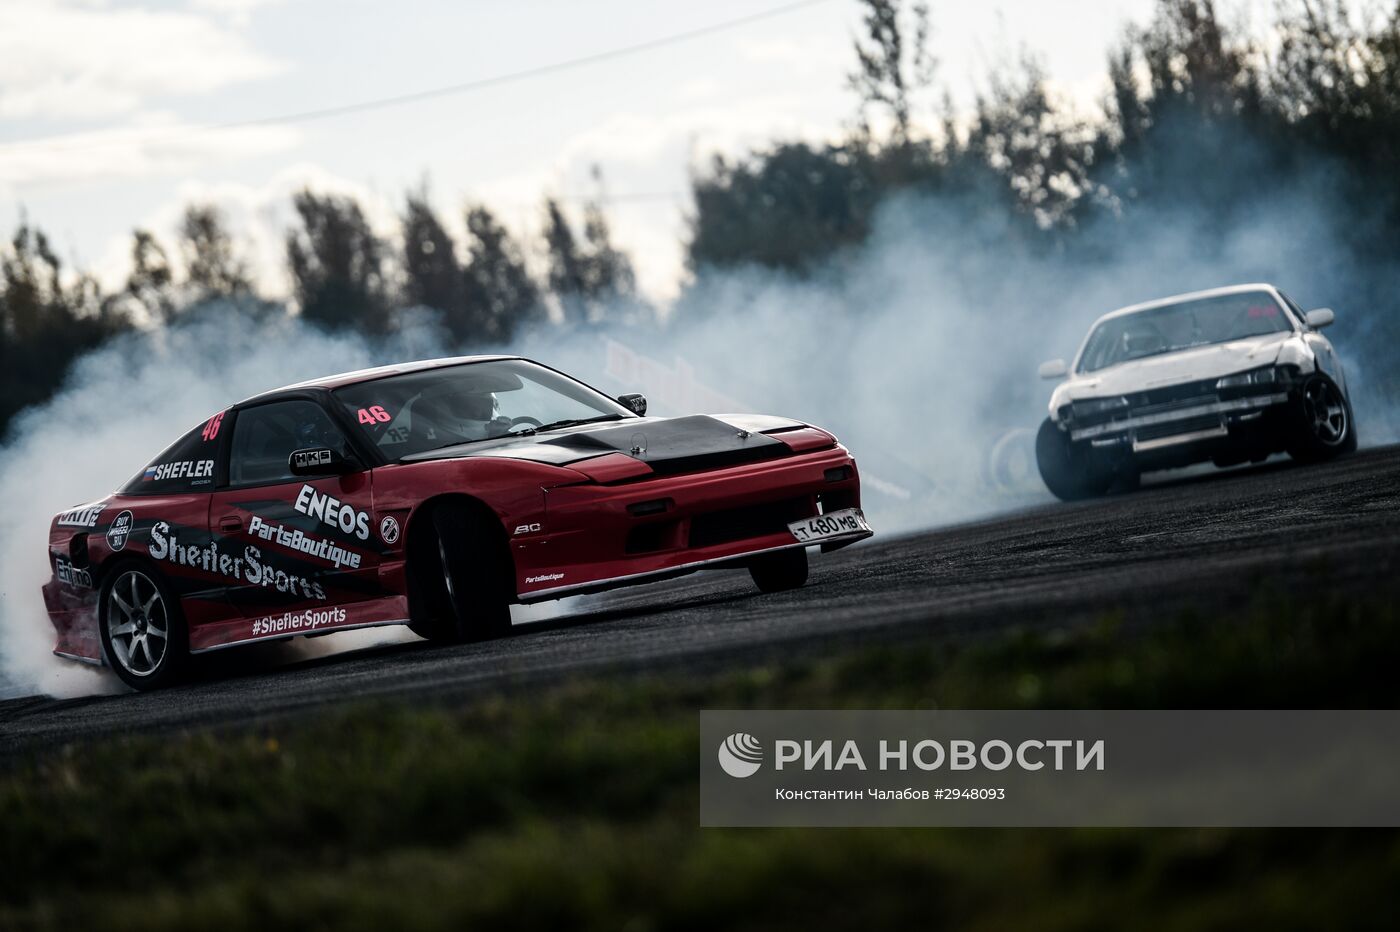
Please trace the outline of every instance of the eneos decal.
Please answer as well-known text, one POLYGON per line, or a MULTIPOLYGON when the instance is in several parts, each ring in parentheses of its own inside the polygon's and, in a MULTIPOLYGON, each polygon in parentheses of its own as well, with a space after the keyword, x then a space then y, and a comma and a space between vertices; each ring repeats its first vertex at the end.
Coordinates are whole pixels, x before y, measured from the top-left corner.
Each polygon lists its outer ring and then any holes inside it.
POLYGON ((326 494, 320 493, 309 485, 303 485, 295 501, 295 510, 314 518, 331 527, 364 540, 369 538, 369 516, 367 512, 358 511, 352 506, 326 494))

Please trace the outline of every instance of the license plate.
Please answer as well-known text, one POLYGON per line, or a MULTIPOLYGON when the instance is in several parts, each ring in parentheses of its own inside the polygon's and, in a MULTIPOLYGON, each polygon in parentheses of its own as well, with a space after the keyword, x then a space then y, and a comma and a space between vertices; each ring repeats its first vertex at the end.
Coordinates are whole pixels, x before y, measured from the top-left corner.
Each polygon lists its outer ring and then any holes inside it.
POLYGON ((788 525, 791 532, 799 542, 814 542, 861 532, 871 532, 861 509, 851 508, 809 518, 788 525))

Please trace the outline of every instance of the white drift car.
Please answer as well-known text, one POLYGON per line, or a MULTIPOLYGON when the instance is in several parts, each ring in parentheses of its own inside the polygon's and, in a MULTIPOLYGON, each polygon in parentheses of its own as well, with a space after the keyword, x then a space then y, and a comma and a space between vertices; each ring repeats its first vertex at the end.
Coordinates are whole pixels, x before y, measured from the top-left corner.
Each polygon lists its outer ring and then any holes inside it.
POLYGON ((1103 494, 1115 486, 1135 484, 1141 472, 1211 461, 1220 467, 1260 460, 1283 451, 1299 461, 1316 461, 1356 449, 1356 434, 1344 373, 1331 343, 1318 332, 1335 318, 1329 308, 1304 312, 1275 286, 1254 283, 1194 293, 1128 307, 1103 316, 1093 325, 1071 368, 1059 359, 1041 365, 1041 377, 1064 380, 1054 391, 1036 442, 1038 466, 1048 489, 1065 501, 1103 494))

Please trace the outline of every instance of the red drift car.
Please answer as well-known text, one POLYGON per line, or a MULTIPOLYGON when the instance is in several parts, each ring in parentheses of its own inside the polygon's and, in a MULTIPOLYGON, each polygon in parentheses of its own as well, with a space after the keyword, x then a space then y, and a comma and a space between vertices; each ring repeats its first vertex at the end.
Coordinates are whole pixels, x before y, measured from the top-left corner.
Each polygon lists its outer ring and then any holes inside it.
POLYGON ((807 578, 806 545, 832 550, 872 535, 861 510, 856 463, 831 434, 781 417, 745 415, 648 418, 640 394, 613 399, 548 367, 516 357, 470 357, 379 368, 303 383, 255 397, 212 417, 179 440, 113 496, 57 514, 48 539, 54 578, 42 588, 61 656, 111 665, 126 683, 141 690, 169 684, 181 675, 189 655, 252 642, 401 623, 433 642, 488 638, 509 630, 509 603, 526 603, 651 581, 703 568, 744 566, 763 592, 799 587, 807 578))

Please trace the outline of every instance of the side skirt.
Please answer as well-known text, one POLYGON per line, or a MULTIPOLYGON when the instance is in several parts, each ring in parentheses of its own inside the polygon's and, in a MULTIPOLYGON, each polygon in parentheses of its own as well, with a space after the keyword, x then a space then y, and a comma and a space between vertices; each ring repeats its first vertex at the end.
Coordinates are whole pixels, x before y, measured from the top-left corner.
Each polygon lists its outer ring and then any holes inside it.
POLYGON ((735 555, 691 562, 673 567, 536 591, 517 595, 517 600, 521 605, 561 598, 567 596, 587 594, 644 582, 653 582, 687 574, 702 569, 718 569, 741 566, 754 557, 781 551, 820 545, 825 550, 827 544, 834 543, 845 545, 873 536, 872 532, 860 532, 846 537, 811 543, 796 542, 735 555))
POLYGON ((409 619, 393 619, 387 620, 353 624, 331 628, 323 631, 280 633, 235 641, 192 650, 190 654, 200 654, 257 643, 280 640, 290 640, 297 637, 320 636, 361 629, 409 624, 409 619))
POLYGON ((56 656, 94 666, 101 667, 105 665, 101 659, 89 657, 53 649, 52 653, 56 656))

